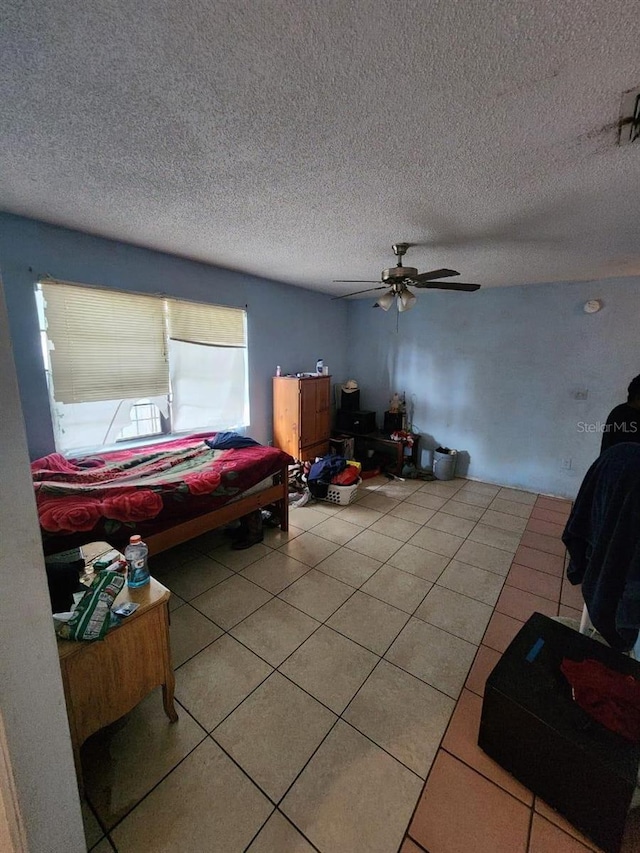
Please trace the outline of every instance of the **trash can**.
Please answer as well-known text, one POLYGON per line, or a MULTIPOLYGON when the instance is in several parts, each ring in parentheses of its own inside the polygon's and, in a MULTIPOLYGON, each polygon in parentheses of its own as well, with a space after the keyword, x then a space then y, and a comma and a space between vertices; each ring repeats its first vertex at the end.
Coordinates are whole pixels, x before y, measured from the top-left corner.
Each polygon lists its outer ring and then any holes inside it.
POLYGON ((437 480, 450 480, 454 478, 455 474, 457 451, 453 450, 439 448, 434 450, 433 459, 433 473, 437 480))

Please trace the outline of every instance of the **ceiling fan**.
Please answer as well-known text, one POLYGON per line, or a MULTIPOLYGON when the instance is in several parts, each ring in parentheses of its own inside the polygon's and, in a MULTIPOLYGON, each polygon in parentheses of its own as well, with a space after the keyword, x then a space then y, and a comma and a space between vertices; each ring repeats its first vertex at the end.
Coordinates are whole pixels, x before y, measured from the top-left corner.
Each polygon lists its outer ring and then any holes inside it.
MULTIPOLYGON (((408 285, 417 288, 423 288, 472 292, 480 288, 480 284, 474 284, 455 282, 449 283, 437 281, 438 279, 456 276, 461 274, 455 270, 445 269, 438 269, 419 274, 416 268, 402 266, 402 258, 411 244, 405 243, 398 243, 393 245, 393 251, 398 259, 397 265, 382 271, 381 278, 382 286, 344 294, 333 299, 340 299, 359 294, 379 290, 388 290, 377 301, 374 307, 380 307, 387 312, 395 301, 399 312, 410 310, 414 306, 416 299, 415 295, 409 290, 408 285)), ((377 281, 357 280, 334 280, 335 283, 378 283, 377 281)))

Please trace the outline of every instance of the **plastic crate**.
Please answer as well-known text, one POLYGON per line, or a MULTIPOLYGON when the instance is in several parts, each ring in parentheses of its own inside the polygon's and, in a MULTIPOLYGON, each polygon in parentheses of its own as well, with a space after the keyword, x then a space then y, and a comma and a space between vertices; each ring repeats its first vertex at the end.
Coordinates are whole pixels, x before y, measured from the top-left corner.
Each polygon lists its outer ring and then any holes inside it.
POLYGON ((329 502, 340 505, 347 505, 354 501, 355 499, 358 487, 361 482, 361 478, 357 478, 359 479, 353 484, 349 486, 342 486, 331 484, 329 485, 327 495, 324 499, 329 502))

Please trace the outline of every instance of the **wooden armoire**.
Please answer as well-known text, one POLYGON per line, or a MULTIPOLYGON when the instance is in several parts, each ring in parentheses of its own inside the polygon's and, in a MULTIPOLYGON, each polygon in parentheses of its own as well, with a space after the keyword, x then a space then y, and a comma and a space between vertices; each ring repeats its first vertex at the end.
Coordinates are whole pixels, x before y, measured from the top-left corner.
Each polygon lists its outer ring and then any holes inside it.
POLYGON ((273 427, 274 445, 288 453, 295 458, 303 461, 312 460, 317 456, 323 456, 328 453, 331 428, 331 411, 330 400, 331 376, 303 377, 273 377, 273 427))

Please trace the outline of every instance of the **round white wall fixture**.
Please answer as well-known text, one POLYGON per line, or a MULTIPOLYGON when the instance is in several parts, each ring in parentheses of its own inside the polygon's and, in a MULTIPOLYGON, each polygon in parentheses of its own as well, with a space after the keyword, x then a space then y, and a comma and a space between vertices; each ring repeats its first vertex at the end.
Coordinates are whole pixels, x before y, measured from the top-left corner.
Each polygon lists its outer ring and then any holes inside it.
POLYGON ((601 310, 603 306, 602 301, 598 299, 594 299, 586 302, 583 307, 584 312, 590 314, 596 313, 601 310))

